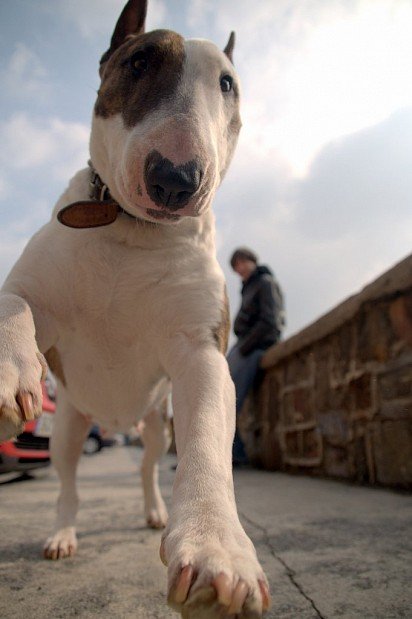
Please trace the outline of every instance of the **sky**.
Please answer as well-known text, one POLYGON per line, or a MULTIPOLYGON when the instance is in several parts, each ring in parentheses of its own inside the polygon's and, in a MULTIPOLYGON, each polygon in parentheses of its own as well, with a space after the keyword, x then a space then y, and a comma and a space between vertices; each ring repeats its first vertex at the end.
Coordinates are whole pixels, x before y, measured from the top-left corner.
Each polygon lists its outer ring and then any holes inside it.
MULTIPOLYGON (((286 297, 287 336, 300 330, 412 252, 412 0, 236 0, 149 0, 147 28, 171 28, 187 37, 209 38, 223 50, 231 30, 237 31, 234 61, 242 83, 242 131, 233 163, 215 199, 218 257, 227 278, 232 315, 239 309, 240 282, 227 264, 232 251, 240 245, 250 246, 273 269, 286 297)), ((87 163, 90 119, 98 85, 98 59, 107 48, 116 21, 124 4, 123 0, 1 0, 0 13, 0 284, 34 232, 48 220, 54 204, 71 176, 87 163)))

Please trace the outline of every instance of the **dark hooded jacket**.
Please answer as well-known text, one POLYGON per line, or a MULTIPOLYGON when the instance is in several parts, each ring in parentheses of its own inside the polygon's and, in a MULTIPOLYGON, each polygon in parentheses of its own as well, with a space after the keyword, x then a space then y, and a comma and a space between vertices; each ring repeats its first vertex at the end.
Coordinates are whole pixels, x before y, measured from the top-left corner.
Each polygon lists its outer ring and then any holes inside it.
POLYGON ((267 349, 279 340, 284 321, 283 302, 282 294, 278 284, 269 268, 263 265, 258 267, 244 283, 241 291, 242 301, 241 306, 234 323, 234 332, 238 338, 238 346, 241 353, 247 355, 257 349, 267 349))

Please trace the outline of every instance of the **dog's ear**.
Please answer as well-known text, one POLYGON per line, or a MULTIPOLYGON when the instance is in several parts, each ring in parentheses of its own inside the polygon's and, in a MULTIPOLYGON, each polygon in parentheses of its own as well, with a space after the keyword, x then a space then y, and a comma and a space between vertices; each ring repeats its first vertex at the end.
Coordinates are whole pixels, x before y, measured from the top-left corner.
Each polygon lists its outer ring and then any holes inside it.
POLYGON ((235 43, 235 33, 236 32, 232 31, 229 38, 228 42, 225 48, 224 47, 224 52, 229 59, 232 63, 233 65, 233 51, 235 43))
POLYGON ((130 35, 135 35, 142 34, 145 30, 145 23, 147 11, 147 0, 129 0, 123 10, 118 20, 111 39, 110 47, 102 57, 100 63, 105 63, 112 54, 125 40, 130 35))

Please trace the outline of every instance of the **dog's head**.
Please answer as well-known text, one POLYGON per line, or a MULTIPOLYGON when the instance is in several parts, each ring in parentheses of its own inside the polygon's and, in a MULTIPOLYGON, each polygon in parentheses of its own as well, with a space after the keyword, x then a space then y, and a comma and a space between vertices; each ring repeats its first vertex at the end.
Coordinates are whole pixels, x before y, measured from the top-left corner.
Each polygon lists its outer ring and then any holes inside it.
POLYGON ((205 211, 231 160, 241 125, 239 113, 239 81, 232 63, 234 36, 233 32, 223 53, 207 40, 185 40, 176 32, 161 30, 145 33, 144 28, 147 5, 146 0, 129 0, 118 21, 108 50, 102 58, 100 70, 101 84, 95 106, 91 139, 91 156, 93 164, 113 196, 129 214, 152 222, 173 223, 185 216, 198 216, 205 211))

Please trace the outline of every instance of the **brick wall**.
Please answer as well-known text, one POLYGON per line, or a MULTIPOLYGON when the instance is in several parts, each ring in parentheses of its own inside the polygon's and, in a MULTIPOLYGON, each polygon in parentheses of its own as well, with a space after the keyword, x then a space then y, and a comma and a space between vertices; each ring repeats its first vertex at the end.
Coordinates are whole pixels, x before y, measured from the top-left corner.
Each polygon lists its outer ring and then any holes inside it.
POLYGON ((241 416, 241 428, 250 458, 258 465, 273 470, 295 471, 356 481, 391 486, 412 487, 412 254, 361 291, 291 338, 268 350, 261 363, 264 370, 261 382, 247 400, 241 416))

